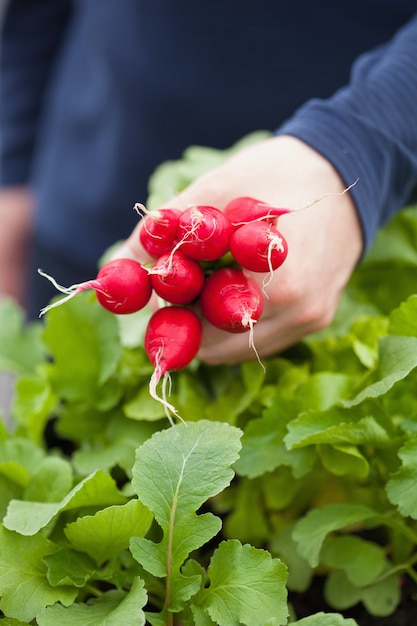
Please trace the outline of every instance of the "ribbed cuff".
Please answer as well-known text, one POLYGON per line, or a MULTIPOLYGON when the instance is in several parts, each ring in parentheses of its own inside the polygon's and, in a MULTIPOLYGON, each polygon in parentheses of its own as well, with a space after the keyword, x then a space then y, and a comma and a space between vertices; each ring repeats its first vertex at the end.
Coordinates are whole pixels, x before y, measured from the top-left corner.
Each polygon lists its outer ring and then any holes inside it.
POLYGON ((399 146, 379 129, 356 114, 332 105, 329 101, 312 100, 300 109, 294 116, 277 129, 276 135, 292 135, 305 142, 330 161, 347 187, 357 181, 350 191, 362 225, 364 242, 364 253, 369 249, 379 228, 398 210, 402 207, 411 191, 412 183, 415 179, 415 171, 399 146))

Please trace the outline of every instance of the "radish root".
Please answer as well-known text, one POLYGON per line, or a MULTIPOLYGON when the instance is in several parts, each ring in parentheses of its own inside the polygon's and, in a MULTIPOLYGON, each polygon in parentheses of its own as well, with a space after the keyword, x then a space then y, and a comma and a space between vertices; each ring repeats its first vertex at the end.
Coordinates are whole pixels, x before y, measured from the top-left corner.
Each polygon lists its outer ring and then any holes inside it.
POLYGON ((76 295, 81 292, 88 289, 94 289, 106 295, 104 291, 101 288, 101 284, 98 280, 93 280, 82 283, 72 285, 69 287, 65 287, 61 285, 51 276, 46 273, 42 270, 38 268, 38 273, 45 278, 48 279, 59 292, 66 294, 63 298, 47 305, 40 310, 39 318, 51 309, 61 305, 71 299, 76 295))
POLYGON ((160 364, 160 356, 164 348, 161 346, 157 354, 155 367, 149 383, 149 392, 152 398, 163 405, 166 415, 172 427, 176 424, 173 419, 173 415, 186 425, 186 423, 183 418, 179 415, 178 411, 167 399, 167 387, 171 382, 171 378, 169 372, 160 364), (160 381, 162 381, 162 395, 160 396, 157 392, 157 387, 160 381))
POLYGON ((302 205, 291 210, 292 213, 307 209, 318 203, 322 200, 328 197, 339 197, 345 194, 357 184, 359 178, 358 178, 346 188, 342 191, 337 193, 333 192, 326 193, 307 204, 306 205, 302 205))
POLYGON ((254 352, 257 360, 260 365, 266 374, 266 369, 260 358, 259 354, 256 348, 254 341, 254 327, 257 321, 252 318, 247 311, 245 315, 242 319, 242 327, 249 327, 249 346, 254 352))
POLYGON ((277 235, 270 235, 270 243, 268 247, 268 262, 269 272, 264 278, 262 282, 262 291, 265 297, 269 300, 269 297, 266 291, 266 287, 270 284, 273 279, 274 275, 274 269, 272 265, 272 253, 274 249, 276 249, 283 253, 285 250, 283 243, 283 239, 277 235))

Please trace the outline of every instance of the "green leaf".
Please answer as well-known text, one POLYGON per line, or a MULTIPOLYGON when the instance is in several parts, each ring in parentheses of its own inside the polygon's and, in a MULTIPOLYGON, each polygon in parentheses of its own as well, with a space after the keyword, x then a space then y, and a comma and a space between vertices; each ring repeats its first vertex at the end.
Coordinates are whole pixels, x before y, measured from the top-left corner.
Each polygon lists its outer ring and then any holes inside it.
POLYGON ((229 383, 216 400, 207 405, 205 414, 208 419, 215 421, 226 421, 231 424, 235 423, 237 417, 247 409, 258 395, 264 381, 264 372, 257 361, 241 363, 239 376, 234 376, 230 379, 229 383))
MULTIPOLYGON (((11 479, 7 478, 6 475, 2 475, 1 466, 3 464, 0 464, 0 519, 2 519, 6 513, 9 502, 13 499, 22 497, 23 489, 15 482, 11 479)), ((14 475, 14 468, 11 462, 8 466, 11 476, 14 475)))
POLYGON ((198 375, 194 372, 186 369, 175 373, 175 379, 173 379, 173 388, 172 403, 177 408, 179 413, 185 421, 195 421, 201 419, 204 415, 210 400, 205 383, 204 377, 198 371, 198 375))
POLYGON ((378 616, 385 616, 393 614, 401 601, 401 578, 399 574, 392 574, 371 585, 363 591, 362 601, 370 614, 378 616))
POLYGON ((40 463, 45 459, 45 452, 37 445, 33 442, 22 437, 14 437, 6 440, 0 441, 0 473, 9 478, 22 487, 26 487, 29 483, 31 475, 35 472, 40 463))
POLYGON ((292 537, 293 524, 286 526, 273 535, 270 541, 270 547, 271 553, 275 556, 279 556, 287 566, 288 572, 287 588, 292 591, 304 592, 309 586, 313 578, 313 571, 306 560, 300 556, 296 549, 296 545, 292 537))
POLYGON ((287 432, 287 424, 298 415, 298 405, 296 401, 283 398, 277 393, 272 404, 263 414, 261 418, 251 420, 246 427, 242 440, 242 450, 239 458, 235 465, 237 474, 251 478, 255 478, 273 470, 280 466, 288 466, 292 468, 295 477, 300 477, 310 471, 315 459, 314 451, 308 450, 288 450, 284 442, 284 438, 287 432))
MULTIPOLYGON (((105 428, 85 438, 84 442, 75 452, 72 457, 74 468, 82 475, 90 474, 97 469, 110 470, 118 465, 130 477, 134 463, 136 449, 154 433, 162 427, 160 423, 141 421, 133 421, 116 412, 109 420, 105 428), (98 440, 97 444, 93 444, 96 435, 98 440)), ((164 426, 166 422, 166 416, 164 415, 164 426)), ((99 425, 96 425, 98 431, 99 425)))
POLYGON ((33 537, 25 537, 9 531, 0 526, 0 609, 5 616, 30 621, 35 618, 44 607, 59 601, 66 605, 72 604, 77 594, 77 590, 68 586, 52 587, 47 579, 47 569, 43 560, 45 556, 54 552, 58 548, 40 534, 33 537))
POLYGON ((371 369, 375 368, 378 362, 379 344, 379 338, 387 334, 388 321, 385 316, 367 316, 356 318, 350 329, 350 334, 353 338, 352 346, 355 353, 359 360, 366 368, 371 369))
POLYGON ((136 536, 145 536, 153 519, 152 515, 142 503, 135 499, 123 505, 117 506, 111 506, 99 511, 93 516, 85 516, 80 518, 75 522, 68 524, 65 529, 65 534, 75 549, 84 551, 92 557, 100 564, 128 548, 131 537, 136 536))
POLYGON ((16 482, 25 487, 29 483, 30 475, 34 473, 39 465, 45 457, 45 452, 34 442, 22 437, 13 437, 0 442, 0 468, 4 468, 7 463, 14 463, 15 468, 18 464, 24 471, 21 475, 16 477, 16 482))
POLYGON ((387 496, 392 503, 397 506, 401 514, 406 517, 409 516, 417 520, 417 495, 416 491, 417 477, 417 436, 415 436, 405 443, 400 450, 398 454, 402 462, 400 469, 389 479, 386 485, 387 496))
POLYGON ((161 403, 152 398, 149 393, 149 385, 147 384, 140 387, 136 395, 123 406, 123 412, 129 419, 154 421, 158 420, 165 416, 164 408, 161 403))
POLYGON ((290 468, 283 466, 270 473, 265 474, 258 483, 253 482, 255 489, 258 490, 256 486, 258 484, 260 485, 259 491, 267 509, 272 509, 276 511, 283 510, 289 507, 296 497, 299 491, 304 486, 304 481, 294 477, 290 468))
POLYGON ((417 295, 413 294, 405 301, 400 304, 401 305, 392 311, 389 317, 389 323, 388 332, 393 335, 410 336, 417 337, 417 295))
POLYGON ((380 339, 379 365, 377 373, 379 379, 366 387, 351 400, 346 400, 341 403, 346 407, 351 407, 355 406, 369 398, 375 398, 385 394, 399 381, 405 378, 413 369, 417 367, 417 338, 389 335, 380 339))
POLYGON ((385 552, 383 548, 371 542, 367 541, 355 536, 346 535, 344 536, 328 537, 323 546, 320 556, 321 562, 332 568, 343 569, 351 583, 357 587, 363 587, 374 582, 376 578, 380 575, 386 565, 385 552))
POLYGON ((153 210, 159 207, 189 185, 195 178, 223 162, 233 152, 245 146, 262 140, 271 136, 269 131, 258 130, 247 135, 227 149, 221 150, 205 146, 193 145, 188 147, 182 154, 180 159, 165 161, 154 170, 148 182, 149 195, 147 201, 147 210, 153 210))
POLYGON ((59 457, 50 456, 42 460, 35 471, 32 475, 31 480, 24 494, 24 499, 33 501, 44 502, 56 502, 64 498, 73 485, 73 473, 72 468, 69 462, 59 457))
POLYGON ((148 600, 143 581, 136 577, 128 594, 122 591, 112 590, 105 593, 99 598, 90 600, 86 604, 82 603, 73 604, 67 608, 58 604, 43 610, 37 618, 37 626, 85 626, 145 626, 146 621, 143 608, 148 600))
POLYGON ((327 578, 325 586, 325 598, 330 605, 339 610, 344 610, 362 602, 365 606, 370 614, 377 616, 384 616, 391 615, 395 610, 400 600, 401 594, 398 574, 383 577, 378 581, 366 587, 362 588, 355 586, 348 578, 346 574, 343 570, 334 570, 327 578))
POLYGON ((398 273, 401 274, 401 264, 405 264, 413 266, 417 266, 417 230, 416 207, 407 207, 396 215, 387 226, 379 231, 374 244, 368 254, 366 261, 371 267, 380 263, 389 263, 394 269, 400 265, 400 269, 398 273))
MULTIPOLYGON (((0 419, 0 441, 3 441, 9 438, 9 432, 8 427, 4 421, 0 419)), ((0 415, 1 417, 1 413, 0 415)))
POLYGON ((62 511, 86 507, 103 506, 114 504, 124 504, 126 499, 118 490, 114 480, 107 474, 99 470, 83 480, 77 485, 59 502, 30 502, 19 500, 12 500, 9 505, 7 513, 3 521, 6 528, 13 530, 24 535, 33 535, 46 526, 62 511))
POLYGON ((227 517, 224 523, 224 530, 225 536, 232 538, 236 538, 241 541, 263 545, 268 538, 269 532, 269 528, 266 515, 262 503, 262 494, 261 489, 256 489, 253 482, 243 478, 236 486, 234 491, 235 497, 232 510, 227 517))
POLYGON ((311 409, 324 410, 335 404, 342 398, 346 397, 351 389, 353 382, 351 376, 340 372, 329 372, 326 371, 313 374, 306 380, 299 385, 297 391, 303 399, 305 407, 311 409))
POLYGON ((294 622, 292 622, 292 626, 358 626, 357 622, 351 618, 344 618, 341 614, 327 613, 320 612, 315 614, 301 619, 294 622))
POLYGON ((41 338, 42 325, 38 322, 34 322, 26 324, 23 310, 14 301, 2 297, 0 301, 0 371, 4 371, 18 374, 22 374, 34 371, 35 367, 44 359, 44 349, 41 338))
POLYGON ((134 442, 119 441, 115 441, 107 445, 103 445, 93 448, 87 447, 76 451, 73 456, 73 464, 75 469, 82 475, 87 475, 93 472, 97 469, 101 469, 105 471, 109 471, 114 467, 118 466, 129 472, 133 466, 135 455, 135 449, 134 442))
POLYGON ((376 445, 387 445, 391 440, 389 435, 373 416, 365 416, 358 419, 354 413, 344 412, 336 406, 324 412, 317 412, 313 411, 302 414, 288 425, 288 433, 285 437, 285 442, 289 449, 318 444, 338 445, 342 444, 361 445, 369 443, 376 445), (347 421, 350 417, 353 421, 347 421))
POLYGON ((91 301, 91 295, 85 291, 63 305, 52 309, 47 313, 46 320, 47 321, 43 336, 53 358, 50 375, 54 390, 61 396, 68 399, 86 401, 96 404, 100 401, 100 395, 106 390, 103 386, 114 372, 120 358, 122 348, 120 343, 118 323, 114 316, 96 302, 91 301))
POLYGON ((352 475, 364 480, 369 474, 369 463, 365 456, 360 452, 356 446, 347 444, 339 445, 319 445, 317 451, 323 465, 329 472, 337 476, 352 475))
POLYGON ((47 566, 47 579, 52 586, 72 585, 76 587, 83 587, 95 572, 96 566, 95 562, 87 555, 70 549, 66 547, 63 547, 52 554, 46 555, 43 560, 47 566))
POLYGON ((199 583, 198 576, 186 581, 179 570, 189 554, 207 542, 220 530, 221 520, 210 513, 195 514, 205 501, 227 487, 234 475, 231 465, 237 458, 240 447, 241 430, 227 424, 202 420, 178 425, 157 433, 137 450, 132 483, 134 489, 139 498, 154 515, 163 532, 162 540, 158 543, 137 536, 131 540, 131 551, 134 557, 144 568, 155 576, 168 578, 171 595, 166 602, 173 611, 180 610, 183 601, 198 589, 199 583))
POLYGON ((297 542, 300 555, 306 559, 313 568, 319 564, 319 556, 324 539, 332 532, 338 530, 354 525, 359 524, 367 520, 378 518, 379 514, 374 510, 369 507, 358 504, 328 504, 319 509, 312 509, 302 518, 297 521, 293 534, 293 538, 297 542))
POLYGON ((12 404, 12 411, 15 421, 27 432, 29 437, 39 444, 43 443, 43 439, 45 426, 58 402, 58 397, 53 391, 45 376, 38 373, 21 376, 16 380, 15 387, 15 392, 12 404))
POLYGON ((267 551, 257 549, 249 545, 243 545, 235 540, 230 540, 221 543, 212 556, 208 569, 209 586, 200 591, 196 600, 197 604, 207 610, 211 619, 220 626, 235 626, 240 623, 249 626, 280 626, 287 623, 288 614, 286 585, 287 573, 286 566, 277 558, 273 559, 267 551))

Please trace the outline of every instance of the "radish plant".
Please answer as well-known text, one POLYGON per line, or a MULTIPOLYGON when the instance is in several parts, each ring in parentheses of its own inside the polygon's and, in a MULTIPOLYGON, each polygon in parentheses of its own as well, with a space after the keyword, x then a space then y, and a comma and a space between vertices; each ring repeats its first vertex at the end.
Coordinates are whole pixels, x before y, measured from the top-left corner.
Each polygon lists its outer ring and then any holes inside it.
POLYGON ((200 346, 202 333, 202 325, 199 317, 193 310, 179 306, 168 306, 159 309, 152 315, 147 325, 144 341, 144 348, 155 369, 150 380, 149 389, 151 396, 162 403, 166 409, 169 420, 173 424, 171 413, 180 418, 175 407, 166 400, 166 387, 169 380, 169 372, 185 368, 196 356, 200 346), (157 394, 156 389, 161 378, 163 382, 163 395, 161 399, 157 394))
POLYGON ((255 221, 262 220, 274 224, 280 216, 290 213, 292 209, 274 207, 258 199, 247 196, 243 196, 232 199, 225 207, 224 212, 235 229, 242 225, 255 221))
POLYGON ((263 309, 263 296, 256 282, 239 268, 222 268, 214 272, 206 281, 199 300, 203 315, 214 327, 233 333, 240 333, 253 330, 254 326, 261 316, 263 309))
POLYGON ((205 280, 205 276, 203 268, 196 260, 189 257, 179 250, 172 252, 168 252, 157 259, 150 272, 152 287, 158 296, 167 302, 173 304, 188 304, 198 297, 203 287, 205 280))
POLYGON ((157 258, 170 251, 177 241, 177 234, 180 215, 180 209, 172 208, 159 209, 149 213, 143 205, 137 204, 136 208, 139 213, 145 213, 142 222, 142 227, 139 232, 139 236, 140 242, 150 256, 157 258))
POLYGON ((96 293, 99 303, 110 312, 117 314, 129 314, 139 311, 147 305, 151 297, 152 287, 148 271, 143 265, 132 259, 123 258, 113 260, 105 264, 99 271, 95 279, 68 287, 64 287, 58 284, 55 279, 41 270, 37 270, 41 275, 49 280, 61 292, 67 295, 63 298, 48 305, 41 312, 41 316, 54 307, 62 304, 85 290, 93 289, 96 293))
POLYGON ((272 224, 261 221, 253 221, 239 227, 234 232, 230 241, 230 250, 235 260, 244 268, 255 272, 259 272, 263 273, 272 272, 280 267, 286 259, 288 252, 288 246, 284 237, 272 224))
POLYGON ((179 222, 178 235, 178 242, 175 247, 180 247, 185 254, 199 261, 214 261, 226 254, 229 248, 229 243, 233 228, 231 223, 224 213, 215 207, 211 206, 191 206, 182 212, 179 222))
MULTIPOLYGON (((356 268, 331 328, 312 336, 285 353, 265 359, 265 373, 252 360, 235 366, 206 366, 197 360, 173 373, 172 404, 188 422, 167 428, 165 407, 149 395, 149 380, 155 368, 145 351, 143 338, 150 316, 146 307, 132 316, 113 315, 86 291, 51 310, 41 323, 25 324, 23 315, 11 302, 0 302, 0 367, 16 376, 12 409, 15 428, 9 431, 0 423, 0 619, 5 625, 70 626, 105 623, 162 626, 228 626, 232 624, 326 626, 415 623, 417 571, 417 499, 415 495, 417 444, 417 312, 416 275, 417 209, 405 210, 383 229, 367 259, 356 268)), ((219 266, 240 267, 229 250, 220 260, 201 263, 207 281, 219 266)), ((202 318, 199 298, 187 307, 202 318)), ((172 193, 172 176, 161 185, 172 193)), ((181 185, 186 177, 181 166, 181 185)))
POLYGON ((410 238, 417 234, 417 212, 407 210, 385 229, 368 259, 355 271, 334 324, 288 352, 265 359, 265 375, 253 361, 232 367, 206 366, 197 361, 173 373, 172 403, 188 421, 168 429, 163 405, 149 396, 149 380, 154 368, 144 350, 143 337, 126 337, 126 325, 149 323, 146 309, 133 316, 114 316, 86 291, 48 313, 42 321, 27 325, 12 303, 0 302, 0 367, 17 376, 13 402, 14 431, 0 426, 0 622, 36 626, 78 626, 103 622, 184 626, 281 623, 305 626, 396 624, 405 614, 413 624, 417 575, 416 425, 417 327, 416 260, 410 252, 410 238))

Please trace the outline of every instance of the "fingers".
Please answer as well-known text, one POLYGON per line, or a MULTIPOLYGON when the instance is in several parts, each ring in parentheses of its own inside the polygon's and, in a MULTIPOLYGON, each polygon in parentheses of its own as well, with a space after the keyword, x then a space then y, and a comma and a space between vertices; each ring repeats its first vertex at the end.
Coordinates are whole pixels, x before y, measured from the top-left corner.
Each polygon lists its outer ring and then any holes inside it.
MULTIPOLYGON (((241 196, 251 196, 275 206, 285 206, 291 209, 309 206, 306 210, 295 210, 279 218, 278 229, 288 243, 288 254, 282 266, 269 275, 250 273, 261 287, 266 289, 263 315, 254 326, 253 337, 248 333, 232 333, 218 330, 205 321, 202 344, 198 357, 209 364, 227 364, 276 354, 295 344, 306 336, 329 325, 334 317, 342 292, 360 256, 362 249, 362 235, 360 225, 352 199, 345 191, 346 186, 329 163, 308 146, 293 138, 279 136, 243 150, 198 179, 161 208, 178 208, 182 210, 194 205, 209 205, 222 209, 231 199, 241 196)), ((118 256, 127 256, 143 263, 155 263, 141 245, 139 234, 143 225, 140 221, 118 252, 118 256)))

